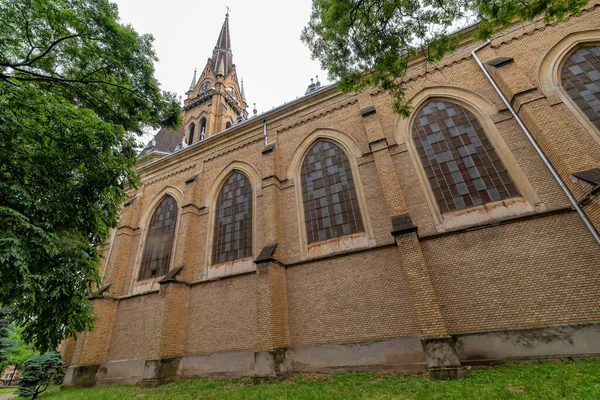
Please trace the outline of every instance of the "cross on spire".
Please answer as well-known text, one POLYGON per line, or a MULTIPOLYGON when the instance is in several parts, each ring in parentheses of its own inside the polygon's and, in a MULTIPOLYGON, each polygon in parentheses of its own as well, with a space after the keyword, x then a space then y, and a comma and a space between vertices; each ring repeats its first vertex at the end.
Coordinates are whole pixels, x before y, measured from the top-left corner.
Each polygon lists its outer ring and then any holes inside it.
POLYGON ((225 6, 227 10, 226 15, 226 17, 229 17, 230 9, 230 7, 226 5, 227 6, 225 6))

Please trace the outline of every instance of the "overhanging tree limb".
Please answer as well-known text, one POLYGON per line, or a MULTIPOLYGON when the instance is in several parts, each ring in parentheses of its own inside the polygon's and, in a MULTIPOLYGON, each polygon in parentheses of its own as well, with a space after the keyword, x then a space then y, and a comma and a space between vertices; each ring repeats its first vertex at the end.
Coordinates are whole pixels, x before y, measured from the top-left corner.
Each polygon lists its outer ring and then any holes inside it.
POLYGON ((460 33, 450 34, 473 17, 481 22, 474 36, 480 39, 488 38, 495 29, 513 23, 516 19, 529 20, 538 15, 543 15, 545 21, 559 20, 577 13, 587 4, 586 0, 387 0, 313 0, 311 18, 302 33, 302 39, 311 51, 313 58, 319 60, 323 68, 328 71, 330 79, 338 81, 339 88, 343 91, 356 91, 368 86, 375 86, 390 91, 394 101, 394 111, 406 117, 410 111, 410 105, 405 102, 402 83, 398 84, 396 77, 404 76, 408 64, 399 61, 402 49, 409 45, 417 51, 408 51, 408 56, 414 56, 418 50, 427 62, 435 62, 456 48, 460 39, 460 33))

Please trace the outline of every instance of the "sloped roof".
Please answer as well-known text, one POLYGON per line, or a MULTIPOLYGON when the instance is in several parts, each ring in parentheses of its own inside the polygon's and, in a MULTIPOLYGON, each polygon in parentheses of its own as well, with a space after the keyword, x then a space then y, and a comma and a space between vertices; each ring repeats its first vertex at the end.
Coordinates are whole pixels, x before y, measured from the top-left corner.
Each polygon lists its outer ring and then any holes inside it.
POLYGON ((146 146, 139 155, 144 155, 156 152, 167 153, 173 153, 178 144, 183 140, 184 134, 184 130, 182 125, 177 131, 164 127, 158 131, 154 137, 146 146))
POLYGON ((580 179, 590 184, 595 186, 599 186, 600 184, 600 168, 594 168, 592 169, 578 172, 573 174, 576 178, 580 179))

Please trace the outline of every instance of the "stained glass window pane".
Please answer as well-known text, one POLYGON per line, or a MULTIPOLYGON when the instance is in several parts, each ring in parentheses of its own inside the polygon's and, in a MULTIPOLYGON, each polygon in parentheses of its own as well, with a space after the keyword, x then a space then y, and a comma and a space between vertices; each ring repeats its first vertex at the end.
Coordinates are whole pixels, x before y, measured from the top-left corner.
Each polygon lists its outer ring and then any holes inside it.
POLYGON ((216 264, 252 256, 252 189, 248 178, 242 173, 234 172, 226 181, 220 190, 216 205, 216 211, 212 255, 212 263, 216 264))
POLYGON ((580 48, 567 58, 561 72, 561 79, 563 87, 581 110, 600 131, 600 46, 589 46, 580 48))
POLYGON ((139 273, 138 280, 143 280, 164 275, 168 272, 173 248, 175 230, 178 213, 177 204, 173 197, 167 195, 160 203, 152 216, 149 227, 145 246, 139 273))
POLYGON ((412 130, 412 135, 416 149, 431 187, 436 202, 441 212, 453 211, 513 197, 519 196, 518 190, 487 137, 481 125, 473 113, 456 104, 438 100, 432 100, 422 107, 416 117, 412 130))
POLYGON ((365 231, 357 197, 352 173, 348 157, 340 147, 329 141, 320 140, 311 148, 306 156, 302 165, 301 180, 307 237, 308 243, 312 243, 365 231))

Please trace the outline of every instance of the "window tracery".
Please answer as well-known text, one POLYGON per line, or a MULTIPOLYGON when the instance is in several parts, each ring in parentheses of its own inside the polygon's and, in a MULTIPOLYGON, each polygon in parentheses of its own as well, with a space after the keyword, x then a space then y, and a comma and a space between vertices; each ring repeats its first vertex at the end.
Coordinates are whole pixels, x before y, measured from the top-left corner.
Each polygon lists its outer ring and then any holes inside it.
POLYGON ((212 254, 212 263, 216 264, 252 256, 252 242, 253 236, 252 219, 252 188, 249 179, 242 173, 234 171, 227 179, 219 191, 216 204, 212 254))
POLYGON ((518 196, 519 192, 513 181, 488 138, 480 122, 474 114, 458 104, 439 100, 430 100, 419 111, 412 126, 412 138, 437 204, 442 213, 466 208, 518 196))
POLYGON ((563 87, 572 100, 594 125, 600 130, 600 46, 597 45, 581 47, 574 52, 566 59, 561 71, 561 82, 563 87))
POLYGON ((365 231, 349 159, 346 154, 338 145, 326 140, 318 140, 310 149, 304 159, 301 169, 301 181, 307 239, 308 244, 365 231))
POLYGON ((165 275, 169 269, 173 248, 175 231, 178 214, 177 204, 173 196, 167 195, 158 205, 152 216, 149 226, 138 276, 138 280, 150 279, 159 276, 165 275))

